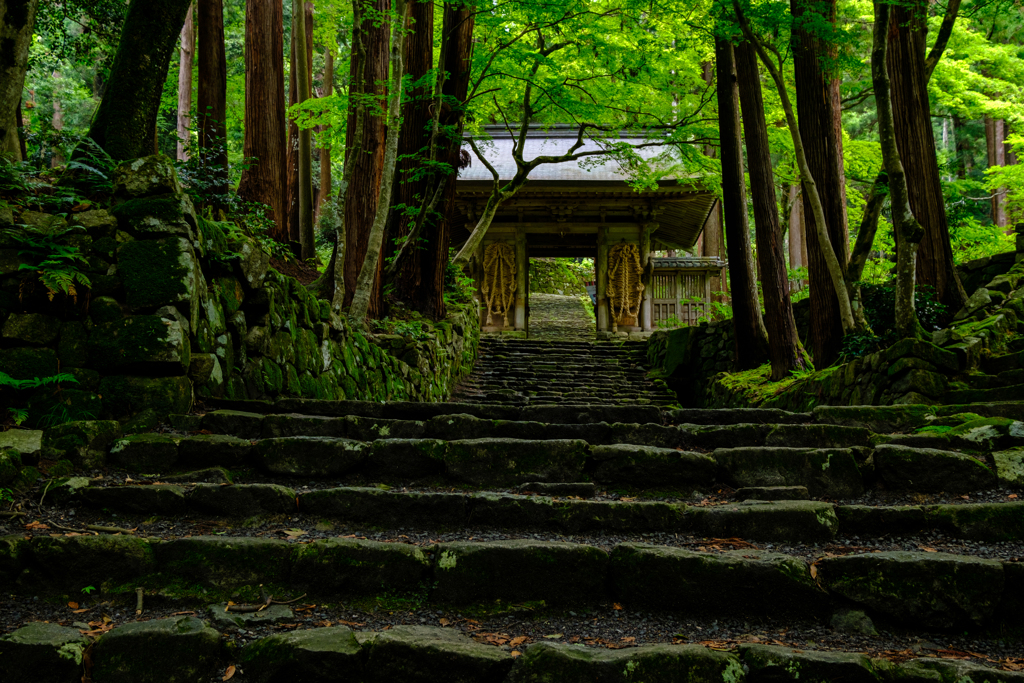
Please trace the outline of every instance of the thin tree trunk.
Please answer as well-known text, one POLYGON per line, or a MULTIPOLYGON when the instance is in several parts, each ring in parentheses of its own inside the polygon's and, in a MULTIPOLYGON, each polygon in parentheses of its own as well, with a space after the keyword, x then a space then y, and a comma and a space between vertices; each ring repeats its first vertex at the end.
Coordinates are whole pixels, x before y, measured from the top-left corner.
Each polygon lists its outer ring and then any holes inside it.
POLYGON ((92 121, 88 135, 114 159, 123 160, 138 158, 153 153, 158 110, 172 55, 191 0, 132 0, 128 8, 105 92, 92 121))
MULTIPOLYGON (((425 165, 430 151, 430 124, 432 120, 432 87, 425 86, 412 92, 403 105, 401 131, 398 153, 402 157, 396 168, 395 205, 419 206, 421 211, 427 211, 430 190, 439 180, 432 175, 412 180, 412 171, 425 165)), ((433 4, 413 0, 407 29, 412 32, 406 41, 403 60, 410 78, 415 81, 426 75, 433 66, 433 4)), ((402 250, 402 257, 392 281, 395 300, 412 303, 419 298, 422 286, 422 266, 425 253, 416 243, 402 250)), ((410 218, 401 210, 393 210, 389 219, 384 250, 387 257, 394 257, 398 248, 395 242, 409 237, 411 228, 417 221, 422 223, 422 230, 430 230, 439 218, 435 215, 410 218)))
POLYGON ((214 203, 213 208, 217 213, 226 209, 223 199, 228 196, 228 166, 226 132, 226 88, 227 84, 223 10, 223 0, 198 0, 198 79, 197 98, 198 142, 203 155, 203 164, 217 180, 209 192, 222 199, 214 203))
POLYGON ((25 119, 22 110, 22 104, 19 98, 19 100, 16 112, 16 133, 18 137, 21 160, 28 160, 27 141, 27 137, 25 129, 25 119))
POLYGON ((739 110, 739 97, 733 47, 728 41, 715 37, 715 50, 721 158, 722 163, 723 208, 732 300, 736 364, 738 369, 748 369, 760 366, 767 356, 768 346, 767 332, 761 314, 754 276, 747 218, 739 110))
POLYGON ((790 268, 796 269, 804 266, 801 250, 801 243, 802 237, 800 212, 801 208, 801 197, 799 193, 799 185, 790 185, 789 190, 789 211, 787 215, 789 227, 788 234, 789 262, 790 268))
MULTIPOLYGON (((288 118, 288 136, 286 146, 288 186, 286 192, 286 207, 288 218, 288 240, 301 244, 301 235, 299 209, 300 200, 299 187, 299 173, 300 161, 299 144, 300 132, 298 126, 288 118)), ((296 75, 298 71, 295 48, 298 43, 297 35, 299 26, 295 18, 301 14, 293 9, 290 48, 290 76, 288 80, 288 106, 294 105, 299 101, 298 80, 296 75)), ((307 63, 312 64, 312 46, 313 23, 312 7, 307 7, 306 28, 307 63)), ((292 5, 297 3, 292 0, 292 5)))
POLYGON ((919 284, 934 286, 938 298, 951 313, 960 309, 966 301, 966 296, 955 269, 934 140, 927 87, 925 2, 916 0, 909 6, 893 5, 889 28, 889 41, 887 55, 897 147, 906 170, 911 212, 925 229, 917 259, 917 279, 919 284))
POLYGON ((865 266, 870 254, 877 231, 879 217, 889 192, 886 176, 884 172, 877 176, 869 193, 861 223, 850 258, 847 274, 851 289, 851 297, 855 316, 860 327, 865 328, 869 327, 861 297, 861 282, 865 266))
MULTIPOLYGON (((298 131, 298 181, 296 187, 298 202, 298 235, 301 246, 301 258, 305 260, 315 257, 315 250, 313 228, 313 200, 311 130, 307 128, 298 131)), ((312 25, 312 5, 301 0, 293 0, 293 51, 296 66, 292 80, 297 83, 297 102, 301 103, 311 99, 312 25), (297 49, 303 46, 307 49, 297 49)))
POLYGON ((897 263, 895 317, 896 330, 901 338, 920 336, 921 330, 915 311, 915 265, 917 245, 926 232, 915 218, 911 207, 907 177, 898 147, 890 74, 887 68, 887 53, 891 46, 890 22, 893 18, 889 4, 880 0, 874 0, 875 19, 872 54, 872 78, 877 110, 881 150, 891 192, 892 215, 897 243, 897 263))
POLYGON ((23 158, 18 132, 19 110, 28 64, 28 54, 32 39, 38 0, 0 0, 0 84, 0 153, 6 153, 16 160, 23 158))
POLYGON ((395 0, 396 28, 393 35, 390 59, 391 81, 389 91, 390 100, 387 113, 388 127, 385 149, 383 174, 377 208, 367 242, 365 258, 360 270, 350 310, 350 319, 358 325, 363 325, 370 307, 371 298, 380 270, 381 249, 390 206, 401 128, 399 124, 401 112, 403 67, 404 26, 406 18, 407 0, 395 0))
MULTIPOLYGON (((796 96, 799 115, 799 129, 808 163, 822 201, 829 241, 844 274, 849 255, 842 144, 841 111, 838 78, 825 71, 827 63, 837 57, 837 47, 813 35, 804 28, 808 22, 826 21, 832 24, 836 22, 836 0, 813 4, 806 0, 790 0, 794 24, 793 56, 796 96)), ((843 328, 839 301, 824 253, 821 248, 813 211, 805 213, 810 295, 810 344, 816 367, 825 368, 838 358, 842 345, 843 328)))
MULTIPOLYGON (((59 134, 64 129, 64 112, 61 101, 55 92, 52 103, 53 113, 51 123, 53 130, 59 134)), ((66 161, 64 157, 63 153, 59 147, 55 146, 52 149, 51 163, 50 164, 51 168, 56 168, 64 165, 66 161)), ((54 82, 58 82, 61 76, 60 72, 54 71, 52 75, 54 82)))
MULTIPOLYGON (((984 118, 986 137, 987 159, 989 167, 1000 167, 1006 165, 1006 146, 1005 142, 1006 132, 1005 120, 993 119, 986 115, 984 118)), ((1000 188, 994 192, 990 201, 992 221, 993 225, 1006 229, 1007 224, 1006 205, 1006 188, 1000 188)))
POLYGON ((806 359, 798 337, 788 290, 788 281, 782 242, 782 232, 775 192, 772 161, 756 54, 752 46, 745 42, 734 48, 747 154, 747 159, 754 213, 756 237, 769 346, 768 351, 772 369, 772 381, 788 378, 791 371, 806 369, 806 359))
POLYGON ((190 132, 192 101, 192 74, 196 39, 193 20, 194 12, 194 5, 190 3, 179 38, 179 63, 178 86, 177 119, 177 135, 176 156, 179 161, 184 161, 188 159, 187 149, 190 132))
MULTIPOLYGON (((317 199, 316 220, 318 222, 325 202, 329 201, 332 189, 331 151, 326 142, 327 130, 325 126, 321 131, 321 135, 319 143, 320 163, 320 189, 317 199)), ((333 45, 325 49, 325 67, 324 71, 322 97, 327 98, 333 96, 334 72, 333 45)))
MULTIPOLYGON (((722 202, 716 202, 705 224, 702 236, 700 254, 705 257, 721 259, 725 258, 722 210, 722 202)), ((712 301, 721 302, 725 299, 724 268, 720 272, 710 276, 710 287, 712 294, 712 301)), ((702 74, 706 85, 714 85, 715 74, 714 63, 705 60, 702 64, 702 74)), ((709 145, 704 148, 704 155, 713 158, 717 155, 715 148, 709 145)))
MULTIPOLYGON (((374 22, 357 0, 354 4, 354 28, 353 43, 359 42, 361 55, 359 62, 353 58, 353 69, 359 68, 359 73, 354 72, 349 85, 365 98, 373 97, 380 104, 372 106, 357 105, 352 115, 362 119, 361 136, 346 145, 346 172, 350 164, 353 171, 346 190, 344 211, 345 241, 344 279, 345 283, 345 307, 351 304, 368 246, 371 228, 376 213, 383 171, 386 129, 386 119, 379 113, 387 95, 388 51, 390 28, 386 22, 374 22)), ((381 17, 390 10, 390 0, 375 0, 372 9, 381 17)), ((380 308, 380 294, 378 285, 372 294, 369 309, 371 316, 380 308)))
POLYGON ((285 138, 286 132, 283 61, 283 8, 280 2, 266 2, 262 0, 246 0, 246 96, 244 118, 245 135, 243 146, 243 156, 247 160, 254 159, 242 174, 238 190, 239 197, 249 201, 260 202, 269 206, 275 224, 270 236, 280 242, 287 241, 287 226, 285 210, 286 174, 285 138))

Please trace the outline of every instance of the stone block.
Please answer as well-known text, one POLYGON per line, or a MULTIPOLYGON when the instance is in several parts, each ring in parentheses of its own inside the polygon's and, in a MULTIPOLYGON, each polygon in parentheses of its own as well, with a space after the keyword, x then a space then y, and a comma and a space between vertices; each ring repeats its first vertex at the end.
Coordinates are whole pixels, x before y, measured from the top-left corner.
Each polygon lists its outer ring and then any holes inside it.
POLYGON ((196 238, 196 212, 191 200, 186 193, 156 195, 128 200, 113 207, 111 211, 116 218, 121 229, 130 231, 140 238, 147 238, 167 236, 183 237, 191 242, 196 238))
POLYGON ((728 538, 737 537, 757 541, 809 542, 814 543, 829 541, 834 538, 838 528, 838 521, 832 504, 809 501, 748 501, 704 508, 687 508, 685 524, 696 533, 717 538, 728 538))
POLYGON ((553 440, 540 442, 515 439, 468 439, 449 442, 444 458, 448 477, 464 483, 480 486, 506 486, 532 481, 572 482, 579 480, 590 449, 586 442, 579 440, 553 440))
POLYGON ((714 483, 717 466, 714 459, 705 454, 665 448, 622 444, 618 445, 593 447, 591 458, 592 476, 595 481, 603 484, 667 490, 672 489, 689 493, 695 490, 705 490, 714 483))
POLYGON ((358 539, 332 538, 294 547, 291 557, 292 572, 290 581, 321 593, 336 595, 369 597, 379 595, 383 592, 395 594, 420 593, 431 575, 431 555, 418 546, 402 543, 387 543, 358 539))
POLYGON ((138 377, 118 375, 104 377, 100 384, 100 393, 103 397, 103 411, 105 415, 118 419, 126 419, 145 410, 153 410, 156 414, 163 416, 175 413, 187 413, 192 404, 192 387, 186 376, 162 377, 138 377))
POLYGON ((3 324, 2 331, 2 337, 10 343, 16 343, 20 342, 39 346, 49 344, 55 341, 60 331, 61 323, 59 318, 48 315, 32 313, 12 313, 3 324))
POLYGON ((285 633, 261 639, 247 645, 241 652, 240 662, 248 678, 257 683, 290 683, 294 681, 321 681, 325 683, 342 683, 362 678, 363 664, 362 649, 353 632, 344 625, 324 628, 306 629, 292 633, 285 633))
POLYGON ((950 451, 886 444, 876 446, 874 457, 876 473, 889 489, 906 490, 927 493, 934 492, 965 493, 994 486, 996 480, 995 475, 979 461, 969 456, 950 451))
POLYGON ((115 168, 113 178, 115 196, 123 199, 145 197, 170 193, 176 194, 182 191, 171 159, 163 155, 157 154, 124 162, 115 168))
POLYGON ((477 643, 456 630, 422 626, 399 626, 374 634, 363 646, 367 654, 365 673, 367 683, 389 683, 396 681, 411 683, 500 683, 505 680, 513 661, 509 654, 498 648, 477 643))
POLYGON ((3 663, 5 682, 10 683, 66 683, 79 680, 82 676, 84 652, 91 642, 76 629, 45 622, 31 622, 0 638, 0 659, 3 663))
POLYGON ((812 497, 847 498, 860 496, 864 490, 864 483, 853 450, 848 448, 820 449, 776 447, 757 448, 729 448, 717 449, 713 455, 728 482, 735 486, 805 486, 812 497))
POLYGON ((321 437, 297 437, 263 439, 258 442, 255 449, 255 455, 261 467, 272 474, 309 477, 326 477, 343 475, 357 469, 366 458, 371 448, 370 444, 353 440, 321 437))
POLYGON ((116 627, 102 637, 94 646, 92 676, 97 683, 188 683, 208 679, 221 664, 221 635, 198 618, 185 616, 126 623, 116 627))
POLYGON ((227 486, 222 486, 215 484, 200 484, 195 487, 187 499, 190 507, 202 513, 231 517, 251 517, 259 515, 295 513, 297 509, 297 498, 294 490, 277 484, 246 484, 227 486))
POLYGON ((96 536, 61 537, 35 536, 30 543, 30 553, 34 564, 44 579, 56 589, 76 592, 86 585, 101 587, 107 582, 118 584, 152 572, 156 566, 151 544, 140 538, 123 535, 100 535, 96 536))
POLYGON ((134 486, 87 487, 80 490, 79 495, 85 502, 94 507, 147 515, 175 515, 184 513, 186 509, 184 489, 178 486, 161 484, 150 486, 134 486))
POLYGON ((228 435, 200 435, 188 436, 179 442, 179 454, 180 462, 188 466, 199 467, 211 467, 215 466, 232 467, 245 463, 248 459, 253 447, 251 441, 228 435))
POLYGON ((238 537, 194 536, 174 539, 155 546, 156 558, 163 572, 224 589, 233 589, 265 583, 282 583, 288 580, 291 570, 289 558, 293 549, 286 541, 275 539, 238 537))
POLYGON ((54 460, 66 459, 78 466, 91 469, 101 467, 105 464, 108 449, 121 435, 121 428, 118 422, 110 420, 69 421, 68 423, 44 430, 42 441, 42 456, 47 459, 54 460))
POLYGON ((190 367, 190 345, 187 326, 183 328, 179 323, 153 315, 136 315, 114 322, 94 326, 88 342, 91 365, 100 371, 109 374, 121 372, 140 372, 149 371, 155 374, 184 374, 190 367))

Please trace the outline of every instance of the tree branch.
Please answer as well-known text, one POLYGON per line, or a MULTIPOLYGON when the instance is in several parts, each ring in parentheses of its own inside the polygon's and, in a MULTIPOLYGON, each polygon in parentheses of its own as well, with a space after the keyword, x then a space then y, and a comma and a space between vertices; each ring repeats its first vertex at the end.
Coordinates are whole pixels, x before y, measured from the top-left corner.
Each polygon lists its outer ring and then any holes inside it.
POLYGON ((959 10, 961 4, 961 0, 949 0, 946 12, 936 37, 936 41, 925 60, 925 72, 926 82, 929 80, 947 45, 951 35, 959 10))

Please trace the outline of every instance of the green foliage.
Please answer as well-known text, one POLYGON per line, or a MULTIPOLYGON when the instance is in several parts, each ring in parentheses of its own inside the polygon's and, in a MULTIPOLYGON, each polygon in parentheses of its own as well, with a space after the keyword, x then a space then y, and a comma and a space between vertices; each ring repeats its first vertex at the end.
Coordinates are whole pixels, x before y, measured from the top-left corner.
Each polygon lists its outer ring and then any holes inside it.
POLYGON ((443 295, 446 306, 470 303, 475 295, 475 282, 473 278, 467 275, 449 259, 445 272, 445 282, 443 295))
MULTIPOLYGON (((872 353, 895 343, 899 339, 895 330, 895 307, 896 285, 894 279, 881 284, 863 283, 861 292, 862 302, 869 325, 875 333, 871 334, 849 334, 844 336, 841 356, 847 360, 872 353)), ((941 328, 948 315, 947 307, 937 300, 934 288, 919 285, 915 290, 915 308, 920 323, 928 333, 941 328)))
POLYGON ((388 334, 394 334, 414 340, 424 340, 430 337, 430 331, 421 320, 399 320, 386 317, 382 319, 370 321, 371 325, 375 331, 388 334))
MULTIPOLYGON (((60 384, 66 382, 77 384, 78 380, 72 375, 68 373, 60 373, 42 378, 38 377, 31 379, 16 379, 0 371, 0 388, 8 387, 16 391, 34 389, 42 387, 56 386, 58 393, 61 389, 60 384)), ((56 401, 42 420, 46 427, 71 421, 71 417, 67 408, 61 401, 56 401)), ((7 407, 9 417, 18 427, 29 418, 29 409, 19 406, 7 407)))
POLYGON ((15 240, 21 245, 19 256, 26 261, 20 264, 19 269, 34 272, 41 283, 46 287, 49 300, 53 300, 58 293, 68 296, 77 301, 79 287, 91 287, 91 281, 77 266, 88 262, 78 247, 61 244, 56 240, 65 232, 47 233, 28 226, 17 226, 3 231, 6 236, 15 240))
POLYGON ((76 185, 87 191, 90 195, 107 194, 111 192, 113 188, 112 176, 117 163, 105 150, 89 137, 82 137, 66 167, 67 173, 71 174, 76 185))
MULTIPOLYGON (((990 192, 1005 191, 1007 198, 1007 215, 1009 220, 1015 222, 1024 221, 1024 165, 1018 164, 1017 165, 998 167, 990 167, 986 172, 985 189, 990 192)), ((1024 135, 1010 135, 1007 140, 1018 158, 1024 158, 1024 135)))
POLYGON ((95 591, 96 589, 94 586, 90 585, 91 586, 82 587, 81 592, 86 595, 89 595, 95 591))

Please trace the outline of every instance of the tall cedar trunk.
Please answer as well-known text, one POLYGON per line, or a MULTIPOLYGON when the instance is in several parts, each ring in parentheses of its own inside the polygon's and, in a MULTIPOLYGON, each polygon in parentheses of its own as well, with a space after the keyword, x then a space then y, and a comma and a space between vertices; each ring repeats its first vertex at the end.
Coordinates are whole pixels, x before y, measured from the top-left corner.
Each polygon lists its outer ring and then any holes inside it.
MULTIPOLYGON (((447 162, 453 170, 445 184, 439 210, 443 215, 439 221, 423 232, 424 246, 421 277, 422 284, 416 308, 438 320, 446 315, 443 295, 449 258, 451 226, 455 210, 455 186, 462 145, 461 139, 464 121, 464 106, 452 106, 451 108, 443 107, 439 119, 439 125, 455 127, 451 138, 439 140, 440 159, 447 162)), ((473 45, 472 38, 476 13, 470 5, 445 3, 442 26, 442 43, 443 59, 448 76, 442 84, 442 93, 448 102, 464 103, 467 97, 471 74, 473 45)))
POLYGON ((279 241, 287 241, 285 205, 285 194, 287 185, 285 148, 286 132, 283 62, 283 8, 280 2, 268 2, 264 0, 246 0, 246 99, 245 103, 243 156, 246 160, 255 159, 242 173, 238 191, 239 197, 245 200, 264 203, 270 207, 275 225, 270 236, 279 241))
MULTIPOLYGON (((197 109, 199 146, 203 154, 203 165, 218 179, 210 191, 215 195, 226 197, 228 190, 228 165, 226 141, 226 66, 223 9, 223 0, 198 0, 198 72, 197 109)), ((225 206, 221 203, 213 205, 214 211, 225 210, 225 206)))
POLYGON ((801 222, 802 222, 801 213, 802 209, 799 191, 799 185, 794 184, 789 186, 790 201, 789 199, 790 209, 788 218, 789 226, 788 237, 789 259, 790 268, 795 269, 804 266, 801 249, 801 244, 803 236, 801 222))
MULTIPOLYGON (((1007 159, 1005 139, 1006 135, 1006 124, 1004 120, 992 118, 986 115, 984 119, 986 138, 987 161, 989 167, 1007 165, 1007 159)), ((999 227, 1006 228, 1007 224, 1006 205, 1006 191, 1004 187, 995 191, 991 199, 991 207, 992 223, 999 227)))
MULTIPOLYGON (((288 128, 287 155, 287 170, 288 184, 286 198, 288 221, 288 240, 295 242, 301 241, 299 221, 299 130, 297 125, 289 119, 288 128)), ((299 100, 297 88, 298 79, 296 77, 297 70, 295 46, 296 42, 296 23, 293 15, 292 38, 290 48, 290 74, 288 88, 288 106, 296 104, 299 100)), ((308 64, 312 64, 312 52, 313 18, 312 5, 306 5, 306 35, 308 64)))
MULTIPOLYGON (((434 184, 424 177, 416 181, 410 180, 411 172, 422 165, 427 151, 418 159, 401 158, 418 153, 430 144, 431 101, 432 88, 428 85, 409 93, 409 98, 404 102, 401 134, 398 144, 399 159, 396 170, 393 205, 421 206, 421 210, 426 210, 424 196, 434 184)), ((413 1, 408 27, 412 32, 406 39, 403 60, 411 80, 419 80, 433 67, 433 3, 413 1)), ((406 249, 394 279, 394 297, 397 301, 414 302, 421 294, 423 260, 425 252, 415 245, 410 249, 406 249)), ((385 236, 384 253, 389 257, 394 255, 396 248, 394 241, 409 235, 409 226, 413 219, 406 217, 403 212, 392 210, 385 236)), ((424 226, 428 231, 436 222, 436 216, 426 216, 424 226)))
POLYGON ((933 134, 925 68, 926 26, 923 14, 927 5, 919 0, 911 6, 894 6, 889 28, 887 63, 891 85, 896 141, 906 173, 911 211, 925 231, 917 257, 917 281, 919 285, 929 285, 935 288, 937 297, 953 314, 965 304, 966 296, 955 269, 933 134))
MULTIPOLYGON (((298 181, 296 187, 298 199, 298 238, 301 245, 301 256, 303 260, 314 258, 315 254, 313 227, 313 200, 311 130, 306 128, 298 132, 298 181)), ((312 62, 313 5, 300 0, 293 0, 293 46, 306 46, 305 50, 293 49, 295 60, 295 69, 292 80, 297 83, 297 99, 299 103, 305 102, 311 98, 312 82, 311 66, 312 62)))
MULTIPOLYGON (((58 133, 62 131, 64 127, 64 113, 61 101, 57 98, 56 92, 52 103, 53 109, 53 113, 51 123, 54 131, 58 133)), ((63 165, 66 161, 62 152, 57 146, 52 149, 51 168, 56 168, 63 165)), ((57 82, 61 76, 60 72, 54 70, 53 75, 54 82, 57 82)))
MULTIPOLYGON (((327 128, 323 127, 319 129, 321 135, 319 144, 320 176, 320 188, 317 196, 316 221, 319 221, 324 203, 329 200, 332 189, 331 153, 324 140, 327 134, 327 128)), ((333 95, 334 73, 333 46, 329 46, 325 51, 325 67, 323 77, 323 86, 321 97, 328 98, 333 95)))
POLYGON ((755 225, 756 239, 769 345, 768 352, 771 363, 773 382, 788 378, 791 371, 804 369, 806 365, 798 337, 788 290, 788 281, 782 242, 782 230, 776 200, 773 170, 756 52, 751 44, 744 42, 734 48, 742 112, 755 225))
POLYGON ((191 0, 131 0, 125 19, 104 95, 92 121, 88 135, 114 159, 123 160, 138 158, 153 153, 158 110, 172 55, 191 0))
POLYGON ((177 133, 176 156, 178 160, 184 161, 188 159, 187 146, 190 130, 190 120, 192 105, 192 75, 195 50, 195 43, 194 4, 189 4, 185 20, 180 33, 179 48, 178 98, 177 107, 177 133))
MULTIPOLYGON (((699 253, 701 256, 720 259, 724 258, 724 243, 722 209, 722 202, 716 202, 704 225, 699 253)), ((725 287, 724 267, 720 272, 710 276, 710 289, 712 293, 712 301, 719 302, 725 301, 725 287)), ((706 85, 713 85, 715 76, 713 63, 705 61, 702 65, 702 74, 706 85)), ((704 147, 704 155, 713 158, 717 155, 715 148, 709 145, 704 147)))
POLYGON ((767 354, 767 334, 761 314, 754 277, 747 216, 738 101, 738 90, 733 48, 729 42, 716 37, 715 46, 720 143, 722 163, 723 209, 725 226, 733 309, 736 364, 738 369, 749 369, 761 365, 767 354))
POLYGON ((5 153, 19 161, 23 157, 18 132, 20 118, 19 111, 27 68, 28 54, 39 0, 0 0, 0 93, 0 154, 5 153))
MULTIPOLYGON (((388 53, 390 28, 386 22, 375 22, 366 16, 361 1, 353 2, 353 43, 359 42, 359 47, 353 46, 353 53, 360 52, 358 60, 353 54, 350 93, 376 98, 373 106, 358 106, 350 108, 345 162, 347 167, 346 174, 349 184, 345 191, 343 221, 345 233, 344 274, 345 289, 344 306, 350 306, 366 253, 372 224, 376 211, 383 169, 386 132, 386 117, 379 115, 385 105, 389 58, 388 53), (354 134, 360 127, 356 117, 361 119, 361 130, 357 140, 354 134)), ((370 298, 369 315, 373 318, 381 308, 379 277, 370 298)), ((374 0, 371 7, 377 16, 384 16, 390 10, 390 0, 374 0)))
MULTIPOLYGON (((831 244, 845 274, 849 254, 843 159, 839 79, 825 73, 823 62, 836 57, 836 46, 816 38, 801 27, 807 22, 821 21, 814 14, 833 24, 836 19, 836 0, 809 4, 809 0, 792 0, 791 8, 794 19, 793 59, 800 131, 808 164, 820 194, 831 244)), ((819 368, 827 367, 837 359, 841 350, 843 331, 838 297, 820 245, 813 211, 804 211, 806 247, 808 261, 810 296, 810 344, 815 364, 819 368)))

